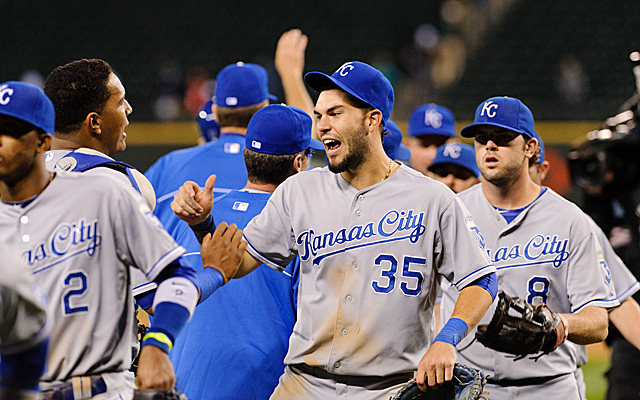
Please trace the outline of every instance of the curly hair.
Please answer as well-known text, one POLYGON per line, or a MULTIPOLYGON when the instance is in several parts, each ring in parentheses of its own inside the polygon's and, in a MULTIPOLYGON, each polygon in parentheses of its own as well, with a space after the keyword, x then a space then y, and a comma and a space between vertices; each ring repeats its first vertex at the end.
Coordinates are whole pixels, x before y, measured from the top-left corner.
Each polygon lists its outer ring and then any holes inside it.
POLYGON ((56 114, 55 129, 56 133, 65 134, 71 134, 79 130, 87 115, 92 112, 101 113, 111 93, 107 86, 108 79, 113 71, 108 63, 99 59, 81 59, 56 68, 47 77, 44 86, 44 91, 53 102, 56 114))

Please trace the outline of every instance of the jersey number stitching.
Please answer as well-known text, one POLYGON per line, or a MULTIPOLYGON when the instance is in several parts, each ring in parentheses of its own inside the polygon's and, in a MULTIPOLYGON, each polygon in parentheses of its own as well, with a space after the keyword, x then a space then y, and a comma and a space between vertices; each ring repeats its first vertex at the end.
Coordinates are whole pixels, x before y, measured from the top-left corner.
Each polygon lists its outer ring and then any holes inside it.
POLYGON ((64 281, 64 283, 67 288, 63 297, 64 311, 65 316, 80 312, 88 312, 88 306, 84 305, 76 304, 72 306, 70 297, 84 294, 88 286, 87 283, 87 276, 82 272, 74 272, 69 274, 68 274, 64 281), (80 282, 80 287, 77 287, 77 282, 80 282))
MULTIPOLYGON (((418 296, 421 292, 421 286, 424 279, 422 272, 418 271, 414 271, 410 269, 410 264, 426 265, 426 259, 417 257, 405 256, 403 260, 403 265, 401 277, 406 278, 411 280, 412 286, 406 281, 401 282, 400 287, 401 291, 406 295, 411 296, 418 296)), ((398 262, 394 255, 386 254, 380 254, 375 260, 375 266, 381 266, 385 262, 389 262, 389 268, 381 270, 381 277, 386 278, 387 282, 386 286, 382 286, 380 281, 373 280, 372 287, 375 292, 387 294, 392 292, 395 288, 396 284, 396 275, 398 267, 398 262)))

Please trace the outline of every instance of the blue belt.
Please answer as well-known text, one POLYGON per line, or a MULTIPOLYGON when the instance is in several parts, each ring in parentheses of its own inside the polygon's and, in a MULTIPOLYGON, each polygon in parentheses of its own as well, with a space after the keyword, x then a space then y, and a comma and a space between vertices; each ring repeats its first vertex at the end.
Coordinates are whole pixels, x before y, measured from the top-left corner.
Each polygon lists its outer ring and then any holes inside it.
MULTIPOLYGON (((67 382, 59 386, 43 391, 42 395, 45 400, 80 400, 90 398, 82 396, 82 391, 77 398, 74 394, 73 382, 67 382)), ((91 397, 104 393, 108 390, 106 384, 102 376, 94 376, 87 377, 90 383, 90 388, 91 397)), ((88 395, 89 387, 85 387, 84 390, 88 395)), ((75 377, 71 379, 78 379, 82 380, 84 377, 75 377)))

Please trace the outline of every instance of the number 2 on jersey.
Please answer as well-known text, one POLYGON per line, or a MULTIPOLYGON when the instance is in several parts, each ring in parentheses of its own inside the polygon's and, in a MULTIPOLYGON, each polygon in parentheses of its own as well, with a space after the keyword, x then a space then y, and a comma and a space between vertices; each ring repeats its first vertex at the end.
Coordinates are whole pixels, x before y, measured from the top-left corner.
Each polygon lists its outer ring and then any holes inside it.
MULTIPOLYGON (((400 283, 400 289, 405 295, 414 296, 420 295, 421 287, 424 277, 421 271, 415 271, 410 269, 411 264, 426 265, 426 259, 417 257, 405 256, 403 260, 403 265, 401 277, 407 279, 400 283)), ((396 275, 398 267, 398 261, 394 255, 388 254, 380 254, 375 260, 375 266, 385 266, 388 262, 388 269, 383 269, 381 272, 382 283, 379 279, 372 282, 372 287, 375 292, 388 294, 393 291, 396 285, 396 275)))
POLYGON ((87 290, 87 276, 82 272, 74 272, 67 275, 64 281, 64 284, 67 288, 63 297, 64 314, 69 315, 80 312, 84 312, 88 311, 88 306, 79 304, 75 300, 72 306, 72 297, 81 295, 87 290))

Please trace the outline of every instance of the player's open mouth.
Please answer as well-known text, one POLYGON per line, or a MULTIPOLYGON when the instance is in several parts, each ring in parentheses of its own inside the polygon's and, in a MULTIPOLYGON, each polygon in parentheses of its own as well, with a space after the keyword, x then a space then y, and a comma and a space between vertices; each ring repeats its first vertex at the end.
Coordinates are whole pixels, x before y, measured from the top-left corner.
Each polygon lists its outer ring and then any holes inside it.
POLYGON ((490 165, 495 165, 498 161, 498 159, 492 156, 489 156, 485 158, 485 164, 490 165))
POLYGON ((331 139, 327 139, 323 141, 323 143, 327 152, 327 153, 336 151, 337 150, 341 147, 341 142, 337 140, 331 139))

